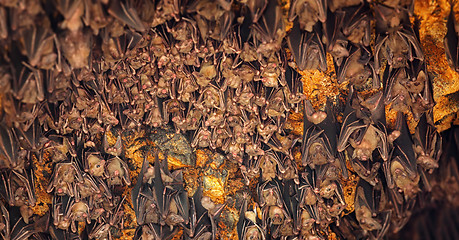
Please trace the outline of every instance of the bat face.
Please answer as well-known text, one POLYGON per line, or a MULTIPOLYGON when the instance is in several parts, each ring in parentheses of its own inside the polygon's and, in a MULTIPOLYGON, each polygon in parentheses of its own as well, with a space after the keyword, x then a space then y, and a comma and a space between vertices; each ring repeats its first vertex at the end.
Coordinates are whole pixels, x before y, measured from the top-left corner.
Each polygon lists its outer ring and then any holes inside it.
POLYGON ((80 222, 88 221, 86 223, 90 223, 89 207, 88 206, 85 202, 81 201, 82 202, 74 202, 70 208, 71 228, 72 232, 76 232, 76 228, 75 221, 80 222))
POLYGON ((66 163, 60 163, 56 164, 52 179, 48 187, 47 192, 49 193, 55 190, 55 194, 60 196, 65 195, 74 196, 74 185, 77 182, 83 183, 83 178, 80 171, 78 166, 76 166, 75 162, 68 162, 66 163))
POLYGON ((100 177, 104 176, 105 170, 105 166, 106 162, 99 153, 95 152, 92 153, 86 150, 85 155, 86 155, 85 160, 86 165, 85 166, 85 171, 90 173, 91 175, 96 177, 100 177))
POLYGON ((244 229, 245 230, 242 235, 242 238, 239 239, 242 239, 246 240, 251 239, 263 239, 264 237, 263 233, 260 230, 258 226, 252 225, 253 226, 249 226, 244 229))
POLYGON ((106 170, 108 174, 109 178, 108 179, 108 183, 110 186, 117 185, 122 185, 124 181, 127 185, 130 185, 131 181, 130 182, 129 170, 127 165, 123 160, 118 157, 115 157, 110 159, 107 162, 106 170))
POLYGON ((76 186, 76 192, 75 190, 77 202, 81 199, 84 199, 88 197, 97 193, 101 193, 94 179, 89 175, 85 173, 81 176, 83 176, 83 183, 77 183, 76 186))

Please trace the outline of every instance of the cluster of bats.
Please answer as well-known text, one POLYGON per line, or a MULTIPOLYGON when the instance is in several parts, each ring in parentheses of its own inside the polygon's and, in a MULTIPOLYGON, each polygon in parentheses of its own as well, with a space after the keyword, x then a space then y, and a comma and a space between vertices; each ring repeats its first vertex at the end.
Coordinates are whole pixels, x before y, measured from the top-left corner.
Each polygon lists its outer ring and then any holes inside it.
MULTIPOLYGON (((137 225, 135 239, 170 239, 181 230, 183 239, 218 239, 218 218, 226 205, 213 203, 199 188, 192 197, 187 195, 181 170, 169 172, 167 164, 156 159, 153 166, 145 160, 137 180, 132 177, 133 161, 126 157, 122 136, 134 131, 167 128, 186 136, 193 148, 208 148, 218 152, 237 164, 246 185, 257 184, 257 194, 241 193, 241 209, 237 230, 240 239, 291 239, 326 238, 329 225, 340 237, 347 238, 354 233, 361 237, 382 238, 389 230, 400 229, 409 218, 418 198, 434 188, 436 172, 439 167, 447 180, 457 176, 457 165, 439 160, 443 156, 453 156, 449 150, 442 155, 442 150, 455 145, 453 140, 445 144, 433 125, 432 110, 434 105, 431 79, 420 44, 417 26, 412 21, 414 1, 310 0, 293 0, 288 3, 264 0, 168 0, 148 1, 126 0, 66 0, 44 1, 0 0, 0 143, 1 203, 0 234, 5 239, 108 239, 120 237, 126 216, 126 188, 134 183, 131 199, 137 225), (349 82, 349 92, 345 106, 335 106, 338 100, 332 97, 320 110, 314 108, 303 92, 300 71, 327 71, 326 53, 331 55, 338 83, 349 82), (284 125, 291 113, 304 111, 304 133, 300 137, 284 125), (43 216, 34 215, 36 204, 43 204, 36 193, 38 186, 51 195, 50 211, 43 216), (347 200, 343 183, 352 173, 359 178, 353 202, 347 200), (385 106, 398 112, 395 129, 387 129, 385 106), (406 123, 408 112, 418 123, 414 136, 410 133, 406 123), (297 164, 292 152, 298 146, 302 151, 301 163, 297 164), (353 204, 355 211, 344 216, 346 208, 353 204), (338 109, 343 109, 342 122, 337 121, 338 109), (292 23, 291 29, 287 28, 286 20, 292 23)), ((457 26, 452 5, 445 42, 446 55, 453 69, 457 71, 457 26)))

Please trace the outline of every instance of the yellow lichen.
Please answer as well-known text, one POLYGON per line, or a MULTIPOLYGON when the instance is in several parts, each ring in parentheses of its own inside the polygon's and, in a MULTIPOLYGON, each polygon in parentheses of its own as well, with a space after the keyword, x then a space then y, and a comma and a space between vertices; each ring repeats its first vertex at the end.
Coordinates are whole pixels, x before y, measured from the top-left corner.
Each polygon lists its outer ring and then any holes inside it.
POLYGON ((122 235, 121 235, 119 239, 122 240, 129 240, 133 239, 135 231, 135 229, 123 229, 121 232, 122 235))
POLYGON ((203 168, 208 161, 209 159, 208 155, 205 151, 201 149, 197 149, 196 152, 196 167, 198 167, 203 168))
POLYGON ((203 176, 203 183, 205 187, 204 194, 206 196, 210 197, 214 202, 219 203, 224 203, 225 201, 226 193, 225 189, 225 185, 221 179, 215 176, 209 175, 205 176, 203 176))
POLYGON ((179 169, 189 167, 191 166, 184 164, 178 159, 169 155, 167 157, 168 165, 170 169, 179 169))
POLYGON ((337 95, 339 97, 340 91, 345 90, 347 83, 339 84, 336 79, 336 76, 333 65, 333 60, 330 54, 327 54, 327 61, 328 69, 325 73, 318 70, 311 70, 299 71, 302 76, 303 86, 303 91, 306 96, 306 98, 310 100, 312 104, 315 109, 321 109, 326 103, 327 99, 336 100, 337 95))
POLYGON ((346 204, 347 204, 345 209, 343 212, 344 216, 354 211, 354 204, 356 188, 358 182, 360 178, 354 173, 350 171, 349 170, 349 175, 348 179, 342 179, 341 181, 343 188, 344 197, 346 204))
MULTIPOLYGON (((459 109, 459 101, 450 99, 446 95, 459 91, 459 74, 450 68, 447 61, 443 41, 447 31, 446 22, 450 9, 450 5, 448 0, 433 0, 431 1, 415 1, 415 13, 420 21, 420 30, 419 28, 420 41, 423 48, 428 66, 427 67, 429 72, 434 73, 434 77, 432 82, 433 86, 434 98, 437 104, 434 108, 434 121, 440 125, 436 126, 441 130, 448 129, 450 124, 455 118, 455 114, 459 109)), ((459 11, 459 6, 457 3, 454 10, 457 14, 459 11)))
POLYGON ((34 155, 32 155, 32 160, 35 167, 34 172, 35 177, 34 179, 36 202, 35 206, 30 207, 36 215, 42 216, 46 214, 49 210, 49 206, 52 202, 52 196, 46 190, 48 186, 50 180, 49 176, 44 176, 45 172, 50 175, 52 174, 52 163, 49 159, 49 154, 45 153, 43 157, 42 162, 39 162, 39 159, 34 155))

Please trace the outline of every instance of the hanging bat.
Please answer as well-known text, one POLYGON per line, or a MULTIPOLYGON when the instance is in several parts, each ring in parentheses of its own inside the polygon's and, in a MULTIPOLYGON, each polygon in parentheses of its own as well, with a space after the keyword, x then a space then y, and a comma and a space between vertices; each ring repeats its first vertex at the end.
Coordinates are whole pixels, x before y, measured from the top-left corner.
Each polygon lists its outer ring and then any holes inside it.
POLYGON ((347 21, 343 21, 342 30, 345 37, 354 44, 363 46, 368 47, 370 43, 371 29, 372 12, 368 2, 363 2, 358 6, 354 6, 343 9, 346 14, 344 18, 347 21))
POLYGON ((433 170, 439 166, 438 162, 442 153, 442 140, 441 135, 437 132, 436 128, 432 125, 428 119, 428 113, 424 113, 421 117, 415 130, 414 141, 414 148, 417 158, 416 162, 420 166, 425 170, 431 172, 432 174, 433 170))
POLYGON ((353 85, 357 87, 365 86, 364 85, 370 77, 373 83, 372 86, 376 89, 380 87, 379 78, 375 69, 374 64, 372 60, 372 55, 369 48, 361 46, 358 47, 352 44, 348 48, 348 56, 342 59, 343 63, 339 65, 335 62, 335 69, 337 74, 338 82, 341 83, 347 80, 353 85))
POLYGON ((285 34, 285 29, 284 22, 282 16, 282 10, 276 1, 268 1, 265 10, 262 15, 258 21, 253 23, 252 27, 256 34, 254 35, 256 39, 260 44, 257 49, 257 53, 262 53, 262 55, 268 58, 277 50, 281 47, 282 40, 285 34))
POLYGON ((237 225, 237 229, 239 240, 250 239, 252 238, 257 239, 262 239, 262 240, 266 239, 264 231, 260 225, 258 217, 257 218, 256 208, 254 208, 254 211, 248 211, 248 203, 249 194, 245 192, 243 194, 243 202, 239 214, 239 219, 237 225))
POLYGON ((38 119, 36 119, 32 124, 29 129, 24 131, 24 130, 20 128, 16 129, 17 135, 17 137, 21 146, 27 150, 37 153, 41 150, 44 144, 45 139, 43 135, 43 131, 42 128, 39 123, 38 119))
POLYGON ((203 206, 201 202, 202 196, 202 187, 198 187, 198 188, 193 196, 190 200, 191 201, 190 208, 190 219, 188 224, 182 224, 185 234, 191 239, 198 239, 201 237, 207 236, 210 239, 216 233, 212 233, 212 222, 209 216, 208 212, 203 206))
POLYGON ((291 3, 289 13, 289 21, 293 22, 297 17, 301 29, 306 31, 311 32, 314 25, 319 21, 323 23, 327 20, 327 0, 293 0, 291 3))
MULTIPOLYGON (((318 196, 319 185, 317 183, 317 179, 316 172, 312 169, 310 167, 306 167, 300 179, 300 182, 298 190, 299 192, 299 206, 300 208, 304 208, 308 206, 314 206, 317 202, 318 201, 320 196, 318 196)), ((314 214, 310 216, 315 216, 315 214, 314 214)))
POLYGON ((350 144, 354 149, 353 156, 363 161, 371 159, 372 152, 377 148, 383 160, 387 160, 388 156, 387 133, 385 127, 385 111, 382 91, 376 94, 361 103, 354 102, 358 101, 354 92, 353 87, 351 87, 345 109, 344 114, 345 117, 338 140, 338 144, 337 148, 339 152, 344 151, 350 144))
POLYGON ((298 185, 292 180, 283 183, 282 189, 283 194, 283 200, 285 204, 285 208, 287 213, 287 219, 284 223, 279 229, 281 235, 297 235, 300 229, 301 211, 300 205, 297 197, 298 195, 298 185), (285 228, 285 231, 281 230, 285 228))
POLYGON ((354 204, 356 217, 359 224, 364 230, 369 231, 369 234, 374 236, 375 239, 378 239, 385 235, 388 230, 390 225, 391 213, 390 211, 383 212, 378 214, 379 209, 379 205, 377 201, 377 195, 376 191, 373 186, 361 179, 358 184, 356 190, 355 200, 354 204))
POLYGON ((394 148, 392 152, 390 161, 389 161, 383 165, 388 187, 392 190, 396 185, 404 194, 406 200, 415 197, 419 190, 418 184, 420 177, 417 171, 417 166, 415 153, 413 149, 413 141, 407 125, 405 117, 403 113, 399 112, 397 114, 396 126, 395 131, 398 131, 399 137, 394 142, 394 148))
POLYGON ((259 200, 260 207, 262 208, 262 224, 263 228, 269 227, 274 229, 278 225, 282 225, 287 215, 287 213, 284 206, 285 206, 281 190, 281 183, 276 179, 271 181, 262 183, 258 183, 257 187, 257 191, 259 200))
POLYGON ((311 166, 314 169, 316 165, 322 165, 334 162, 337 156, 337 129, 336 122, 330 101, 327 101, 326 112, 320 112, 322 111, 315 112, 309 100, 305 100, 304 115, 304 127, 302 153, 303 153, 302 164, 311 166))
POLYGON ((349 156, 351 159, 351 163, 354 169, 360 176, 368 181, 373 185, 377 183, 376 175, 381 163, 377 160, 380 156, 383 161, 387 161, 389 157, 389 152, 387 138, 387 132, 385 126, 385 111, 382 91, 364 101, 359 103, 355 97, 351 86, 350 94, 345 109, 344 116, 345 116, 338 141, 338 151, 344 151, 347 147, 349 156), (374 157, 374 149, 378 149, 379 155, 374 157), (348 148, 349 144, 352 148, 348 148), (353 109, 352 105, 356 106, 353 109))
POLYGON ((349 56, 349 52, 348 48, 349 42, 344 35, 342 29, 345 20, 346 12, 340 10, 333 13, 329 12, 328 19, 324 25, 324 42, 326 46, 326 51, 330 53, 333 57, 335 65, 340 66, 343 60, 343 58, 349 56))
POLYGON ((412 28, 407 26, 402 26, 401 28, 388 34, 379 34, 376 39, 375 54, 375 69, 380 69, 382 59, 386 59, 390 68, 397 68, 406 67, 408 63, 416 59, 423 61, 424 59, 424 55, 420 44, 417 36, 412 28))
POLYGON ((300 70, 308 70, 317 69, 322 71, 326 71, 327 67, 325 51, 321 38, 321 31, 320 26, 316 24, 312 32, 306 32, 300 29, 300 26, 296 20, 287 38, 288 45, 293 54, 295 61, 297 65, 300 70))

